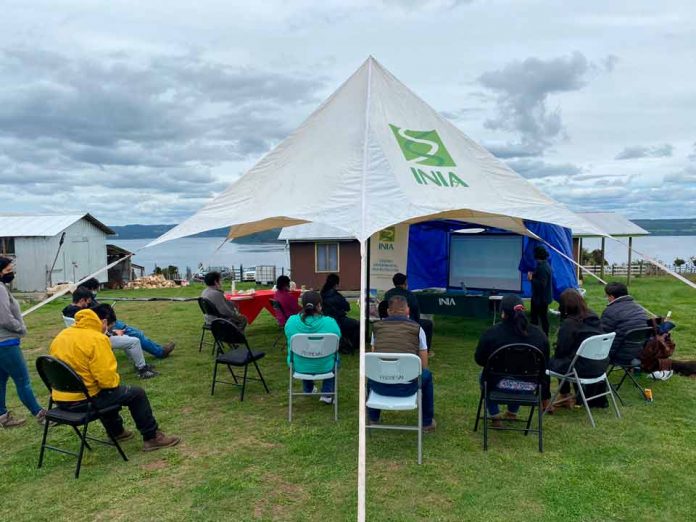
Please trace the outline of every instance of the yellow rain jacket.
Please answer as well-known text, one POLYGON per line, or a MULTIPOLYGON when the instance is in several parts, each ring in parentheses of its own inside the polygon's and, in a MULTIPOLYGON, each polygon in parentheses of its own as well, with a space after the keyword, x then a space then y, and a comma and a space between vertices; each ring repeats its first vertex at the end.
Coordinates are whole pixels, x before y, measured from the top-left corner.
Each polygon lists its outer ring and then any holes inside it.
MULTIPOLYGON (((120 377, 117 371, 117 362, 112 350, 108 337, 102 333, 102 322, 92 310, 86 309, 76 313, 74 325, 61 331, 51 343, 49 351, 50 355, 64 362, 74 370, 82 379, 90 396, 94 396, 104 389, 116 388, 120 382, 120 377)), ((85 400, 84 396, 80 393, 69 393, 52 391, 53 400, 69 402, 85 400)))

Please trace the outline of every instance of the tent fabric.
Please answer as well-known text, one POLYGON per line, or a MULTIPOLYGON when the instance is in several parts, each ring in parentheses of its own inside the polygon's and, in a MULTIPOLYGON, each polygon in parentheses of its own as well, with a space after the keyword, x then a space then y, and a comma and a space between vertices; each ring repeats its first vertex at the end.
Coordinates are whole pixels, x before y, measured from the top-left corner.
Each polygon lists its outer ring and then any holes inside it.
MULTIPOLYGON (((536 246, 543 245, 550 254, 549 260, 553 273, 553 297, 557 301, 564 290, 568 288, 577 288, 578 284, 575 265, 565 258, 536 239, 524 237, 523 255, 519 267, 523 274, 534 270, 536 266, 533 253, 536 246)), ((529 230, 567 256, 573 259, 573 250, 572 233, 570 229, 544 223, 526 222, 529 230)), ((531 283, 523 277, 523 295, 531 297, 531 283)))
MULTIPOLYGON (((447 288, 449 279, 449 237, 452 232, 460 229, 475 228, 478 224, 465 224, 453 221, 437 221, 416 224, 410 226, 407 268, 409 287, 413 290, 427 288, 447 288)), ((525 222, 526 228, 565 254, 572 258, 572 239, 570 230, 559 226, 533 222, 525 222)), ((569 287, 576 288, 577 282, 574 264, 550 249, 550 261, 554 274, 554 299, 558 299, 561 292, 569 287)), ((522 296, 527 297, 531 296, 531 286, 525 276, 528 271, 533 271, 535 266, 533 255, 534 247, 543 243, 525 236, 519 267, 522 284, 522 296)), ((509 233, 505 230, 489 227, 484 232, 488 234, 509 233)))
POLYGON ((596 228, 543 193, 467 136, 419 98, 371 57, 295 131, 239 179, 197 213, 154 241, 150 245, 221 227, 230 227, 230 237, 237 237, 270 228, 317 222, 336 227, 362 241, 378 231, 397 223, 439 219, 445 217, 473 222, 477 219, 504 221, 507 229, 522 233, 525 220, 553 223, 572 228, 582 225, 587 229, 596 228))

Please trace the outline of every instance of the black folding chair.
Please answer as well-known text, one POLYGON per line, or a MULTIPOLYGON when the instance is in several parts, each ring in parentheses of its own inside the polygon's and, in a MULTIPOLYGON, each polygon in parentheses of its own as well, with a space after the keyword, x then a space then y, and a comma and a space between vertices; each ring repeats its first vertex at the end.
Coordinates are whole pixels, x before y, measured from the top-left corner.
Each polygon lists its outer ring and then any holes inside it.
POLYGON ((244 367, 244 373, 241 386, 241 401, 243 401, 247 380, 260 381, 268 394, 269 390, 258 366, 257 361, 265 357, 265 352, 257 352, 251 350, 244 334, 230 321, 223 319, 216 319, 211 323, 211 328, 215 341, 216 357, 214 367, 211 395, 214 395, 215 385, 218 382, 240 386, 239 380, 233 371, 233 367, 244 367), (227 366, 234 382, 217 380, 217 368, 221 364, 227 366), (259 379, 248 377, 248 367, 251 363, 255 366, 259 379), (225 344, 231 348, 227 351, 223 348, 225 344))
POLYGON ((625 335, 622 344, 620 348, 622 357, 622 362, 612 359, 610 368, 608 374, 610 374, 615 370, 622 370, 623 374, 619 382, 614 386, 614 390, 622 405, 625 403, 619 393, 619 389, 628 378, 639 392, 642 398, 647 401, 645 394, 644 389, 636 379, 634 373, 641 370, 641 364, 639 356, 646 343, 655 330, 650 327, 640 327, 628 331, 625 335))
POLYGON ((279 342, 282 338, 283 342, 280 350, 284 350, 286 343, 284 328, 284 326, 278 318, 280 316, 287 318, 287 316, 284 311, 281 304, 276 300, 270 299, 271 306, 275 312, 275 316, 279 330, 279 331, 273 343, 274 349, 279 342))
MULTIPOLYGON (((200 296, 197 300, 199 307, 204 315, 204 322, 202 326, 202 331, 199 346, 199 354, 202 350, 202 349, 206 332, 211 330, 211 326, 207 322, 205 319, 205 316, 209 316, 218 318, 222 316, 218 312, 214 304, 209 300, 200 296)), ((215 351, 215 347, 213 342, 212 352, 214 355, 215 351)))
MULTIPOLYGON (((477 431, 482 407, 484 411, 483 416, 484 451, 488 450, 488 436, 489 422, 488 405, 490 401, 512 405, 531 406, 528 419, 517 422, 526 422, 525 428, 503 427, 489 427, 496 430, 523 431, 526 436, 530 432, 537 433, 539 451, 543 453, 542 398, 542 382, 545 377, 546 361, 542 352, 537 348, 528 344, 521 343, 505 345, 499 348, 490 356, 482 373, 482 386, 475 424, 473 431, 477 431), (504 378, 530 383, 530 391, 519 390, 514 392, 498 389, 497 384, 504 378), (537 429, 532 429, 531 424, 535 409, 537 408, 538 425, 537 429)), ((507 419, 512 422, 518 420, 507 419)))
POLYGON ((44 355, 37 358, 36 367, 41 378, 49 391, 49 403, 44 425, 38 467, 42 467, 45 449, 48 449, 77 457, 77 463, 75 473, 75 478, 79 477, 85 447, 91 450, 88 440, 115 447, 125 462, 129 460, 114 436, 106 430, 110 441, 106 441, 87 436, 88 427, 90 423, 96 420, 103 422, 103 415, 121 410, 120 405, 115 405, 100 409, 96 405, 94 399, 89 394, 81 378, 65 363, 53 357, 44 355), (71 426, 77 435, 81 442, 78 453, 48 445, 47 440, 48 432, 51 424, 58 425, 62 424, 71 426), (53 408, 53 400, 51 394, 53 390, 61 392, 83 394, 87 402, 87 412, 76 412, 64 410, 58 407, 53 408), (81 425, 83 429, 81 433, 78 429, 81 425))

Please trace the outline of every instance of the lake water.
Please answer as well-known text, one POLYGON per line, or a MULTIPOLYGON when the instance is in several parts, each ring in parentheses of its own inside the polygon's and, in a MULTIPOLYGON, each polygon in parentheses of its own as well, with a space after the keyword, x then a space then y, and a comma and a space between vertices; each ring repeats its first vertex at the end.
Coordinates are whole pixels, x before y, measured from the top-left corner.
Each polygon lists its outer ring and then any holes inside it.
MULTIPOLYGON (((221 248, 223 238, 183 238, 138 251, 135 256, 134 262, 145 267, 147 273, 151 273, 156 265, 163 267, 174 264, 183 273, 188 265, 195 272, 200 262, 205 266, 240 266, 273 265, 289 269, 289 254, 284 244, 267 243, 247 245, 225 242, 221 248)), ((634 248, 654 258, 659 259, 671 265, 676 257, 680 257, 688 261, 689 257, 696 256, 696 236, 651 236, 634 238, 634 248)), ((606 257, 609 263, 625 263, 627 259, 626 247, 610 239, 606 239, 606 257)), ((112 243, 134 252, 146 245, 153 239, 139 239, 137 240, 113 240, 112 243)), ((584 239, 583 246, 590 250, 600 247, 600 239, 584 239)), ((642 256, 634 254, 633 258, 637 260, 642 256)))

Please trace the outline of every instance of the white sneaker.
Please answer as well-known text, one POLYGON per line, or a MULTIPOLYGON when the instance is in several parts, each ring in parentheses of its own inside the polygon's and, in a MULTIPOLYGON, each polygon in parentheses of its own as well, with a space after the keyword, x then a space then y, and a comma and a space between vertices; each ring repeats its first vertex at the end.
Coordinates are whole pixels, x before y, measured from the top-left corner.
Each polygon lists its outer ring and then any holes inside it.
POLYGON ((671 378, 673 374, 673 370, 668 370, 666 371, 657 371, 650 373, 650 377, 655 380, 665 381, 671 378))
POLYGON ((315 394, 318 393, 318 388, 315 386, 314 386, 311 393, 315 394))
POLYGON ((319 400, 324 403, 328 404, 332 404, 333 402, 333 396, 327 396, 323 395, 325 396, 321 396, 319 400))

